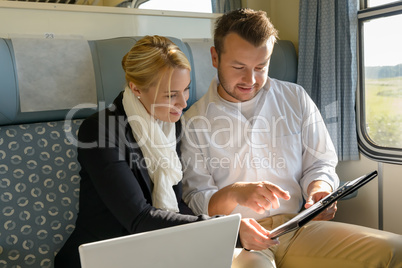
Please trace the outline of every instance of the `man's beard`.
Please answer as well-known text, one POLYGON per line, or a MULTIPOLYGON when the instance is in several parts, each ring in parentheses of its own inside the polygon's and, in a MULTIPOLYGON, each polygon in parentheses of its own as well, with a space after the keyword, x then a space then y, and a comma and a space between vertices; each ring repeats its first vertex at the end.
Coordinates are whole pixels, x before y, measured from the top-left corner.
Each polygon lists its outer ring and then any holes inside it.
POLYGON ((227 85, 226 81, 220 74, 220 68, 218 68, 218 77, 221 88, 230 96, 240 102, 242 102, 250 100, 256 96, 260 89, 259 84, 253 84, 252 87, 256 89, 254 92, 254 93, 250 98, 244 99, 240 98, 243 96, 240 94, 235 94, 235 89, 232 90, 232 93, 229 89, 228 91, 229 86, 227 85))

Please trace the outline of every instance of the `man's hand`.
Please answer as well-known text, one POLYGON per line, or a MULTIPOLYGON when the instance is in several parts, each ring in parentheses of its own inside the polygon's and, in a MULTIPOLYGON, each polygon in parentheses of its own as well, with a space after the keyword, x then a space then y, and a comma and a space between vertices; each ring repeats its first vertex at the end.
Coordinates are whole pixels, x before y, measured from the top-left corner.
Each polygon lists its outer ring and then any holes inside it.
POLYGON ((283 190, 282 188, 269 182, 264 181, 262 182, 252 182, 254 183, 239 182, 232 185, 232 190, 235 194, 237 203, 242 206, 248 207, 252 209, 256 212, 262 214, 267 210, 280 208, 279 198, 289 200, 290 196, 288 192, 283 190))
POLYGON ((275 245, 279 244, 279 241, 275 239, 275 240, 268 238, 269 232, 253 219, 251 218, 243 218, 241 222, 239 230, 239 235, 242 245, 245 249, 252 250, 263 250, 275 245))
MULTIPOLYGON (((310 207, 315 203, 324 198, 332 192, 332 188, 327 182, 323 181, 313 181, 308 187, 307 194, 308 192, 308 198, 306 201, 305 208, 309 208, 310 207)), ((313 219, 314 220, 318 221, 319 220, 329 220, 333 219, 337 210, 337 202, 334 202, 333 204, 313 219)))
POLYGON ((231 213, 237 205, 248 207, 258 213, 262 214, 267 210, 280 208, 279 198, 289 200, 290 196, 288 192, 283 190, 282 188, 266 181, 260 182, 238 182, 227 186, 221 189, 212 196, 209 202, 209 208, 208 206, 209 215, 213 215, 222 214, 227 215, 231 213))

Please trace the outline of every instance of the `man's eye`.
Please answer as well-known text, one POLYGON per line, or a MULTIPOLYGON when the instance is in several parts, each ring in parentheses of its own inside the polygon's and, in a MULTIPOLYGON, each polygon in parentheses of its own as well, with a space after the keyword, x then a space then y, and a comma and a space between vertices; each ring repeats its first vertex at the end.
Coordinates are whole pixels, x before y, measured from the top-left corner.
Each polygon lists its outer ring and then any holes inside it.
POLYGON ((233 66, 234 69, 239 70, 243 69, 243 67, 235 66, 233 66))

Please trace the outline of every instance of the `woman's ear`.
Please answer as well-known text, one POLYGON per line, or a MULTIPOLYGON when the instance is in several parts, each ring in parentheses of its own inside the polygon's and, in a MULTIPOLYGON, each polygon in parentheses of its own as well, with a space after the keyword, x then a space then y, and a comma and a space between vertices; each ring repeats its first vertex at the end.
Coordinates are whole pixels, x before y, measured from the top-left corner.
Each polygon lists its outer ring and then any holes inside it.
POLYGON ((128 85, 131 90, 135 96, 139 98, 141 96, 141 92, 139 90, 133 82, 129 82, 129 84, 128 85))

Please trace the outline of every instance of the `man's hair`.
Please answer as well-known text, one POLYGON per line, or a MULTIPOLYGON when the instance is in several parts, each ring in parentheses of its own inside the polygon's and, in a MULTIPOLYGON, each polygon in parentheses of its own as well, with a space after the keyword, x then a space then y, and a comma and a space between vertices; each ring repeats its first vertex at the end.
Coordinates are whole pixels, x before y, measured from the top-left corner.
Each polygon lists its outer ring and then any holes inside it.
POLYGON ((229 12, 216 19, 214 37, 214 44, 219 57, 223 50, 223 43, 226 36, 230 33, 235 33, 252 44, 257 47, 267 42, 271 37, 274 44, 279 34, 272 24, 264 11, 255 11, 251 9, 244 8, 229 12))

